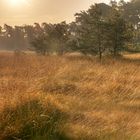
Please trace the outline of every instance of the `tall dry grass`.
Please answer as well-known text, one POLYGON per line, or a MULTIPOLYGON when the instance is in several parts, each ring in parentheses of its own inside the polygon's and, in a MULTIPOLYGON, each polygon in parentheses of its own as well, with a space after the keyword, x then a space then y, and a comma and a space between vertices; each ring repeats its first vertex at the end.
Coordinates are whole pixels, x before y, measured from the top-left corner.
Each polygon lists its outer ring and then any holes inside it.
POLYGON ((140 58, 135 59, 128 56, 124 58, 120 58, 117 60, 110 58, 105 58, 101 63, 95 58, 79 56, 63 56, 65 57, 51 56, 46 57, 24 54, 16 55, 8 53, 1 53, 0 56, 0 140, 9 140, 20 139, 24 140, 28 139, 33 140, 68 140, 66 139, 75 140, 140 140, 140 69, 139 71, 140 63, 140 58))

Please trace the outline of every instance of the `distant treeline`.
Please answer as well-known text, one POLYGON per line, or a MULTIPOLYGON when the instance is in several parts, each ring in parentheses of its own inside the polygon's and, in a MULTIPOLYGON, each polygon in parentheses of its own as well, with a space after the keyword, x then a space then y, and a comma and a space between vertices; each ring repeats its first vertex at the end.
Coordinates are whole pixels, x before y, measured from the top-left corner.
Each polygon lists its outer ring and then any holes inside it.
POLYGON ((63 22, 56 24, 52 24, 44 23, 40 24, 36 23, 32 25, 17 26, 13 27, 5 24, 3 27, 0 27, 0 49, 13 50, 33 50, 41 54, 45 55, 49 55, 54 53, 60 55, 61 55, 67 52, 80 52, 84 54, 89 54, 93 55, 98 53, 101 59, 103 54, 108 54, 108 53, 116 55, 122 51, 140 51, 140 0, 133 0, 130 2, 126 2, 122 0, 118 3, 114 0, 112 0, 109 5, 102 3, 91 5, 87 11, 83 11, 75 14, 75 21, 69 24, 63 22))

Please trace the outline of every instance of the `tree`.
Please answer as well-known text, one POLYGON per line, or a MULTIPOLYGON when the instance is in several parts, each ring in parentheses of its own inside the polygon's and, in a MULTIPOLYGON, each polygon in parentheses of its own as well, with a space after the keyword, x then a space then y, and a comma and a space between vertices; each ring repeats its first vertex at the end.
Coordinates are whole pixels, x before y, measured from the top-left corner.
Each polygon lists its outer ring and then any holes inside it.
MULTIPOLYGON (((132 31, 130 27, 131 27, 122 16, 122 12, 118 6, 116 1, 111 1, 111 6, 102 3, 93 5, 86 11, 82 11, 81 13, 77 13, 76 16, 77 33, 73 35, 77 36, 78 42, 78 46, 75 45, 76 49, 81 52, 85 54, 99 54, 100 60, 105 52, 113 52, 114 56, 115 56, 121 51, 124 49, 126 42, 132 38, 132 31)), ((70 42, 76 45, 76 41, 70 42)))
POLYGON ((108 22, 110 27, 109 34, 108 33, 109 38, 108 38, 110 41, 110 51, 113 52, 114 56, 116 56, 119 52, 123 50, 125 46, 125 43, 129 41, 130 39, 131 41, 132 35, 132 31, 130 27, 131 27, 122 16, 120 11, 116 9, 116 5, 115 7, 115 9, 113 5, 111 13, 108 19, 108 22))
POLYGON ((66 45, 68 49, 66 50, 69 52, 75 52, 76 51, 78 46, 79 46, 79 42, 77 36, 78 38, 77 29, 77 24, 74 22, 73 22, 69 24, 69 29, 68 27, 69 32, 68 41, 67 39, 66 45))
POLYGON ((55 50, 58 55, 63 55, 66 50, 66 43, 68 39, 69 34, 68 29, 68 24, 67 26, 66 22, 60 22, 62 23, 55 24, 53 30, 52 34, 51 34, 53 42, 53 45, 55 42, 56 46, 55 50))
POLYGON ((5 49, 9 49, 13 48, 11 49, 15 48, 14 43, 14 31, 13 27, 6 24, 4 26, 4 34, 3 32, 4 36, 4 44, 6 45, 3 45, 7 48, 5 49))
POLYGON ((88 11, 83 11, 80 13, 76 14, 76 20, 78 31, 78 35, 79 45, 76 49, 85 54, 99 54, 100 60, 101 60, 103 54, 106 48, 107 40, 106 36, 108 27, 108 23, 106 21, 106 17, 108 12, 106 4, 94 4, 96 5, 92 5, 88 11))
POLYGON ((119 7, 124 10, 122 12, 123 18, 124 18, 129 22, 131 22, 135 28, 138 28, 140 20, 140 1, 138 0, 133 0, 129 2, 127 2, 127 3, 122 1, 120 2, 120 6, 119 7))
POLYGON ((24 31, 22 26, 15 26, 14 31, 13 38, 14 48, 18 50, 24 50, 25 46, 25 40, 24 35, 24 31))
POLYGON ((66 44, 68 37, 68 24, 67 26, 66 22, 60 22, 62 23, 55 24, 51 24, 43 23, 41 28, 37 23, 35 27, 36 35, 34 39, 34 41, 32 41, 32 44, 36 51, 44 55, 45 55, 47 51, 48 54, 56 52, 55 53, 59 54, 57 55, 62 55, 66 50, 66 44))
POLYGON ((49 41, 50 41, 46 36, 42 35, 41 36, 37 36, 31 43, 37 53, 42 55, 46 55, 46 53, 49 54, 49 41))

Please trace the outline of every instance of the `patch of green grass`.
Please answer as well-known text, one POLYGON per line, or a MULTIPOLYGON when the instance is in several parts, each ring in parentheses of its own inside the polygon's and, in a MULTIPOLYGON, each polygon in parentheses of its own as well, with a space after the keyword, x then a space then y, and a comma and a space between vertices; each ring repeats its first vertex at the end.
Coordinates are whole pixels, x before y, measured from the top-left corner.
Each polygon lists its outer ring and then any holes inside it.
POLYGON ((53 139, 57 135, 59 138, 59 131, 62 121, 63 119, 64 121, 64 113, 55 104, 48 99, 43 102, 42 100, 38 99, 33 99, 31 100, 26 102, 18 105, 16 107, 12 108, 10 106, 4 109, 2 113, 0 113, 0 135, 3 140, 21 139, 24 140, 37 138, 39 136, 45 136, 46 139, 53 139))

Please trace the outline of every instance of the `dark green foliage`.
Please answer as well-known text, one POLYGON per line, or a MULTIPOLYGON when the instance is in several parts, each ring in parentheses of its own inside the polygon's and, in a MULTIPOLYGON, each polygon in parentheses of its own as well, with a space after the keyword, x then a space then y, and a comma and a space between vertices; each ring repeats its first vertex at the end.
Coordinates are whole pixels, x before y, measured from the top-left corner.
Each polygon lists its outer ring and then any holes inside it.
POLYGON ((120 13, 114 9, 112 9, 112 13, 110 17, 109 18, 109 22, 108 22, 110 27, 109 30, 108 37, 109 35, 109 46, 110 44, 109 50, 112 51, 110 52, 114 54, 115 57, 119 52, 120 51, 124 50, 125 44, 126 43, 131 40, 132 36, 132 32, 131 27, 130 25, 126 23, 126 21, 122 18, 120 13))
POLYGON ((37 53, 44 55, 46 55, 47 52, 49 55, 49 40, 50 42, 49 38, 42 35, 43 36, 39 36, 34 39, 35 40, 31 42, 32 45, 37 53))
POLYGON ((20 139, 25 140, 36 139, 36 137, 42 137, 42 136, 47 139, 55 139, 55 137, 57 137, 61 136, 60 128, 59 127, 63 124, 61 124, 63 119, 64 122, 65 117, 64 113, 52 102, 48 100, 44 105, 43 101, 40 101, 40 99, 33 99, 33 100, 25 102, 24 104, 20 104, 20 105, 14 108, 10 108, 10 107, 4 109, 3 113, 1 113, 0 120, 2 122, 0 125, 0 135, 1 139, 6 140, 11 140, 20 139))

